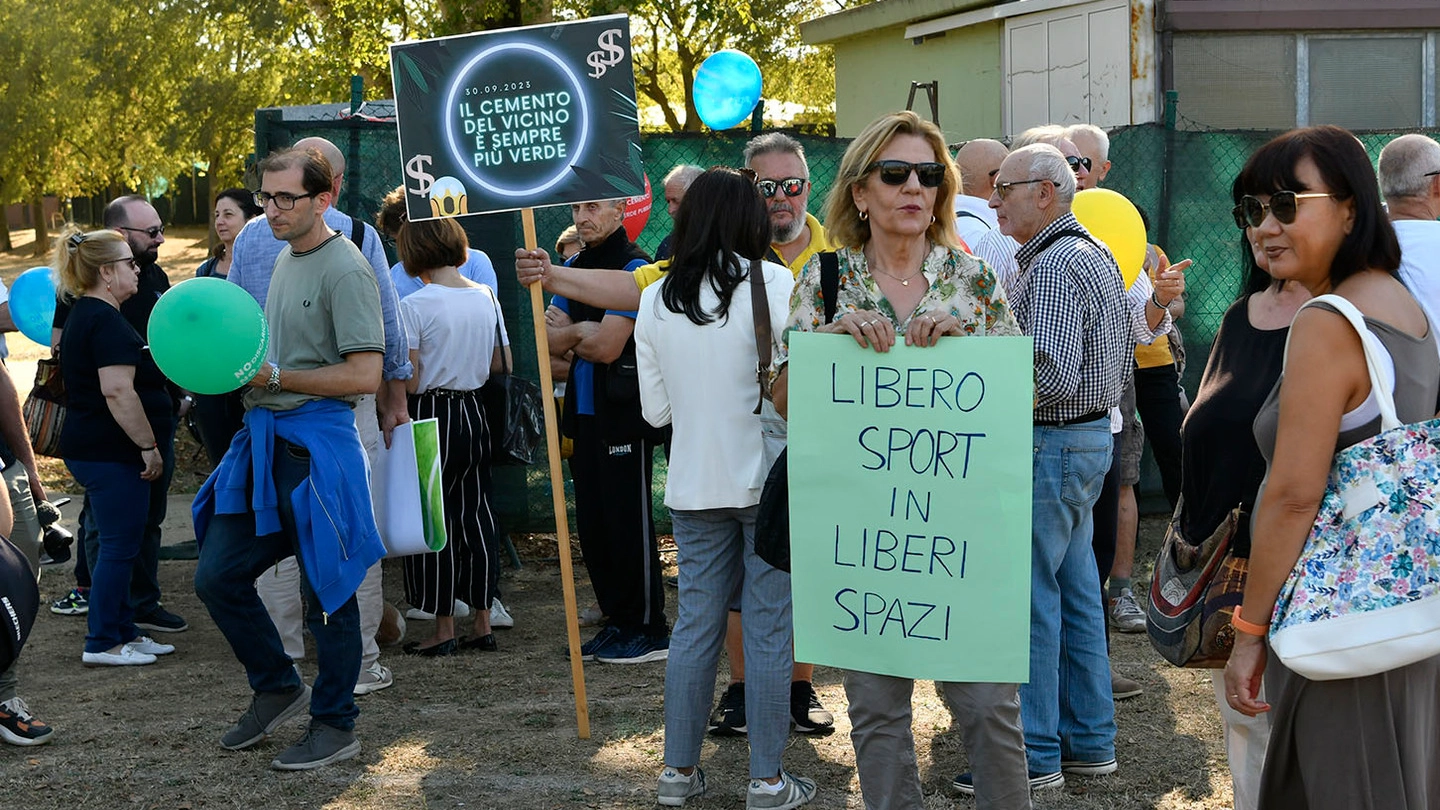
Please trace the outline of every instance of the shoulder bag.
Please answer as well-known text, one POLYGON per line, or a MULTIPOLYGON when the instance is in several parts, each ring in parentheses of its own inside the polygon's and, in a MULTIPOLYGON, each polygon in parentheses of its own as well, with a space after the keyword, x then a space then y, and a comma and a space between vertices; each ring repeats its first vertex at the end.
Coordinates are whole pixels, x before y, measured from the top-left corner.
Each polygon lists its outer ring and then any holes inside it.
MULTIPOLYGON (((754 546, 757 556, 774 568, 790 572, 790 547, 787 450, 781 450, 766 478, 757 511, 754 546)), ((770 397, 768 373, 770 364, 771 336, 768 308, 764 298, 764 284, 757 262, 751 266, 752 298, 756 321, 757 350, 761 364, 756 372, 760 380, 762 402, 770 397), (761 345, 762 321, 764 334, 763 349, 761 345), (760 292, 754 292, 757 285, 760 292)), ((839 270, 837 253, 822 251, 819 255, 821 268, 821 293, 824 304, 825 324, 833 321, 837 305, 839 270)), ((761 411, 757 404, 756 414, 761 411)))
POLYGON ((22 411, 34 452, 51 457, 58 457, 61 433, 66 415, 66 396, 59 362, 57 358, 40 358, 37 362, 35 382, 22 407, 22 411))
POLYGON ((1440 654, 1440 436, 1440 419, 1401 425, 1392 396, 1377 372, 1383 348, 1352 303, 1335 295, 1321 295, 1307 304, 1328 303, 1346 317, 1361 337, 1372 388, 1381 413, 1381 433, 1337 452, 1311 533, 1276 602, 1269 634, 1269 644, 1284 666, 1311 680, 1358 678, 1393 670, 1440 654))
POLYGON ((1152 646, 1172 665, 1195 668, 1222 668, 1233 649, 1234 635, 1229 622, 1235 607, 1241 604, 1249 560, 1235 557, 1229 549, 1241 520, 1249 518, 1239 505, 1229 512, 1208 538, 1198 545, 1191 544, 1182 533, 1183 495, 1174 512, 1155 562, 1148 599, 1146 628, 1152 646))

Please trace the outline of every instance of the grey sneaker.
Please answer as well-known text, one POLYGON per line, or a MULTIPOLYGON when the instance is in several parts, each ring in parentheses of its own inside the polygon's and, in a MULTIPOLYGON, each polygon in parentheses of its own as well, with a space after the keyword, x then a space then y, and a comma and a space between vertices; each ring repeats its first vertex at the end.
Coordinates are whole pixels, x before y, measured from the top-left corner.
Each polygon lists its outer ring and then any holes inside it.
POLYGON ((698 767, 688 776, 670 767, 665 767, 658 780, 657 801, 659 805, 671 807, 682 807, 688 799, 702 796, 706 791, 706 784, 703 770, 698 767))
POLYGON ((279 770, 306 770, 318 768, 336 762, 353 758, 359 754, 361 746, 353 731, 343 731, 312 719, 307 731, 298 742, 285 750, 271 763, 271 768, 279 770))
POLYGON ((1146 631, 1146 615, 1144 610, 1140 608, 1130 587, 1122 590, 1118 597, 1110 601, 1109 610, 1109 619, 1111 627, 1123 633, 1142 633, 1146 631))
POLYGON ((307 709, 311 694, 311 688, 303 685, 292 691, 280 693, 256 693, 249 707, 238 720, 220 739, 221 746, 229 750, 241 750, 261 741, 286 721, 307 709))
POLYGON ((780 789, 773 793, 763 781, 751 780, 747 793, 746 806, 747 810, 791 810, 808 803, 815 797, 816 785, 813 780, 795 776, 782 770, 780 789))

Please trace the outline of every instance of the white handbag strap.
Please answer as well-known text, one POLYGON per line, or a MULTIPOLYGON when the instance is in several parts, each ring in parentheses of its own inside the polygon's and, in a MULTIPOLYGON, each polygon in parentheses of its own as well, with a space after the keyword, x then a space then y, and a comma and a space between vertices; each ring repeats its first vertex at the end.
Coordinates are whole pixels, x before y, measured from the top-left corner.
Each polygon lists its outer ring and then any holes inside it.
MULTIPOLYGON (((1381 430, 1386 432, 1403 424, 1397 417, 1392 393, 1381 379, 1379 369, 1383 363, 1382 354, 1385 350, 1378 339, 1368 327, 1361 312, 1349 300, 1334 294, 1325 294, 1308 300, 1300 309, 1316 304, 1322 303, 1330 305, 1350 323, 1360 337, 1373 392, 1381 415, 1381 430)), ((1293 335, 1293 320, 1292 329, 1287 335, 1285 357, 1282 363, 1282 376, 1285 361, 1287 363, 1290 340, 1293 335)))

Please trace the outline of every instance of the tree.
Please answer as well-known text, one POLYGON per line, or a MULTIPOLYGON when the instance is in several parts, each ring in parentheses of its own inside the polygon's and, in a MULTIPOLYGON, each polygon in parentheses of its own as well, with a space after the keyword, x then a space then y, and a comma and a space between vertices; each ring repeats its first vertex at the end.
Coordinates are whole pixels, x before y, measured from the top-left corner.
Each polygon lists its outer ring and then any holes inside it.
MULTIPOLYGON (((737 0, 721 3, 692 0, 576 0, 565 5, 567 19, 626 11, 630 12, 637 91, 654 101, 660 108, 669 127, 675 131, 699 131, 702 125, 695 107, 693 90, 694 74, 706 57, 726 47, 739 50, 753 57, 765 73, 768 66, 787 64, 804 47, 799 38, 798 23, 822 12, 821 0, 737 0)), ((830 85, 833 99, 833 77, 821 83, 830 85)))

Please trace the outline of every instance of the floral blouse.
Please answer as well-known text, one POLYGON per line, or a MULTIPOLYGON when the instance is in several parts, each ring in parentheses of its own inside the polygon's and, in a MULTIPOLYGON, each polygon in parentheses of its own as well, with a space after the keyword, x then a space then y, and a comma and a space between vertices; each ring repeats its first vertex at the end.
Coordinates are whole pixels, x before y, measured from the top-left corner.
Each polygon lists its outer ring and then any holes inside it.
MULTIPOLYGON (((893 321, 897 335, 904 335, 912 318, 925 312, 947 311, 958 319, 965 335, 1018 336, 1022 333, 1009 307, 995 274, 987 264, 970 254, 933 244, 922 265, 922 272, 930 286, 912 312, 899 316, 880 290, 874 278, 868 271, 863 251, 843 247, 838 249, 839 279, 835 320, 850 311, 871 310, 884 314, 893 321)), ((824 308, 820 282, 820 261, 818 255, 811 258, 803 268, 792 294, 785 336, 786 346, 791 331, 813 331, 824 323, 824 308)))

